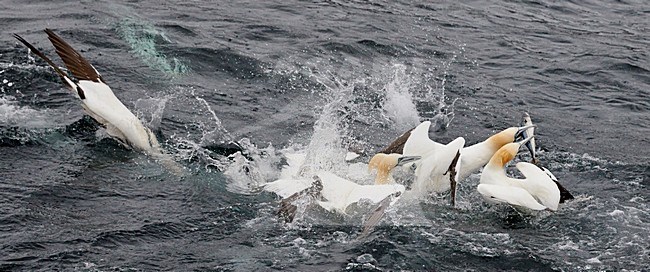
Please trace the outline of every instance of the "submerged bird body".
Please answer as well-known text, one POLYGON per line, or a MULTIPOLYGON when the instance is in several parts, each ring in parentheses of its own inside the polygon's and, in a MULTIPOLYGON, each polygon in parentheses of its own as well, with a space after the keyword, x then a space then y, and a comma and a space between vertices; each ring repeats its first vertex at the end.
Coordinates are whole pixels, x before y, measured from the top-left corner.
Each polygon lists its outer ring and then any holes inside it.
POLYGON ((50 59, 17 34, 13 35, 34 53, 47 62, 55 71, 66 85, 80 98, 85 112, 105 127, 108 134, 126 146, 153 155, 162 153, 159 143, 152 131, 145 127, 139 119, 119 100, 94 67, 66 42, 51 30, 47 29, 45 31, 65 65, 74 77, 73 79, 55 65, 50 59))
POLYGON ((329 171, 317 171, 313 177, 305 177, 306 173, 301 169, 305 160, 305 153, 285 154, 288 164, 282 168, 280 179, 266 184, 262 187, 266 191, 272 192, 285 199, 295 200, 292 197, 299 195, 304 191, 311 189, 314 183, 314 180, 318 180, 321 185, 318 191, 312 190, 312 197, 315 197, 318 205, 329 211, 345 214, 348 207, 352 204, 364 200, 364 199, 373 203, 378 203, 390 196, 401 194, 405 189, 404 185, 394 183, 390 184, 361 185, 341 177, 329 171))
POLYGON ((82 89, 87 90, 85 93, 86 98, 82 100, 83 107, 88 114, 106 127, 107 133, 129 147, 148 153, 161 153, 160 146, 153 132, 142 124, 140 120, 116 97, 108 85, 101 83, 85 81, 80 81, 78 84, 82 89))
POLYGON ((536 165, 525 162, 520 162, 516 164, 517 169, 526 177, 523 179, 511 178, 506 175, 505 168, 506 164, 512 160, 516 155, 520 147, 533 137, 530 137, 521 142, 507 144, 498 150, 492 157, 483 170, 477 190, 481 193, 488 202, 497 203, 507 203, 518 207, 522 207, 534 210, 541 210, 548 209, 553 211, 557 210, 560 199, 560 192, 558 188, 548 175, 536 165))

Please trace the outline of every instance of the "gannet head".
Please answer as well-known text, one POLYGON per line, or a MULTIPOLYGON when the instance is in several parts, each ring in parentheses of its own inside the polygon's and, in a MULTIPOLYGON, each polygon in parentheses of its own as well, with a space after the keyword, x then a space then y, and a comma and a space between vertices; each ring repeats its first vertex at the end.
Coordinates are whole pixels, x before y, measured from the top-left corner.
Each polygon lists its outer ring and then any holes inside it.
POLYGON ((506 145, 507 144, 512 143, 520 139, 523 139, 525 131, 529 128, 536 126, 534 125, 527 125, 520 127, 511 127, 504 130, 490 137, 486 141, 492 146, 493 150, 497 150, 506 145))
POLYGON ((390 154, 379 153, 372 157, 368 165, 368 171, 375 169, 377 170, 377 175, 375 180, 375 184, 385 184, 389 183, 390 175, 390 171, 396 167, 396 166, 400 166, 420 159, 420 156, 403 156, 403 155, 394 153, 390 154))
POLYGON ((502 146, 492 157, 489 164, 500 167, 502 168, 516 156, 521 146, 524 145, 531 140, 535 136, 531 136, 527 138, 518 142, 508 143, 502 146))

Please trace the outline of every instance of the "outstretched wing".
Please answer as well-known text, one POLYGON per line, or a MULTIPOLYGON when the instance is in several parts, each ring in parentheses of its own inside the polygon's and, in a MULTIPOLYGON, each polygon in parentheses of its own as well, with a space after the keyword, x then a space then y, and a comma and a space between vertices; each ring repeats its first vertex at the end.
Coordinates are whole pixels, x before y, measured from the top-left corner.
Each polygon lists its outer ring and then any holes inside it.
POLYGON ((459 137, 448 144, 436 149, 433 154, 425 155, 418 165, 415 173, 416 177, 417 187, 426 188, 431 179, 439 180, 445 176, 453 162, 456 162, 455 167, 456 173, 455 177, 457 182, 459 177, 460 160, 455 160, 459 151, 463 148, 465 141, 463 137, 459 137))
POLYGON ((428 134, 431 123, 430 121, 423 122, 411 131, 410 135, 404 144, 403 150, 402 154, 406 156, 421 156, 423 157, 427 154, 433 152, 438 149, 442 147, 443 145, 435 142, 430 139, 428 134))
POLYGON ((381 220, 386 210, 390 205, 392 201, 393 195, 389 195, 382 200, 377 207, 372 213, 365 221, 363 225, 363 230, 359 237, 360 238, 367 236, 381 220))
POLYGON ((65 41, 51 30, 49 29, 44 30, 47 34, 49 39, 56 49, 56 52, 61 58, 70 72, 79 80, 86 80, 105 83, 105 82, 101 76, 93 66, 65 41))
POLYGON ((86 99, 83 90, 66 75, 54 62, 28 42, 23 38, 17 34, 14 34, 14 37, 30 49, 31 53, 32 52, 48 63, 53 70, 57 73, 63 82, 67 85, 73 90, 77 92, 78 96, 82 99, 86 99))
POLYGON ((362 199, 366 199, 374 203, 379 203, 387 197, 396 193, 402 194, 405 190, 405 186, 400 184, 384 184, 382 185, 360 185, 356 187, 352 190, 348 196, 347 201, 348 205, 354 203, 361 201, 362 199))
POLYGON ((283 198, 287 198, 296 193, 304 190, 310 187, 313 183, 308 179, 278 179, 278 180, 265 184, 263 187, 265 191, 272 192, 283 198))
POLYGON ((411 129, 404 133, 392 142, 385 148, 382 150, 378 152, 380 153, 389 154, 394 153, 401 154, 403 153, 404 145, 410 136, 413 129, 411 129))

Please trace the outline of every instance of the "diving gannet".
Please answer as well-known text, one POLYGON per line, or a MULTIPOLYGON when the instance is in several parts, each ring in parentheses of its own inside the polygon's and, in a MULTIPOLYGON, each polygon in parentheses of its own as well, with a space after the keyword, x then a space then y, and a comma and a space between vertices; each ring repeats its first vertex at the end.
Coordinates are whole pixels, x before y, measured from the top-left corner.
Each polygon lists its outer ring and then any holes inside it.
POLYGON ((507 203, 519 208, 522 207, 534 210, 547 210, 557 211, 560 199, 560 192, 557 186, 546 173, 534 164, 525 162, 520 162, 516 164, 517 169, 526 177, 521 179, 507 177, 505 169, 506 164, 512 160, 517 154, 520 147, 533 138, 533 135, 519 142, 511 143, 505 145, 498 150, 483 169, 477 190, 489 203, 507 203))
MULTIPOLYGON (((295 216, 296 206, 292 203, 305 197, 309 197, 316 201, 318 205, 328 211, 346 214, 346 210, 348 206, 364 199, 374 203, 379 203, 392 196, 398 196, 406 190, 403 185, 394 183, 388 184, 361 185, 341 177, 329 171, 318 171, 310 178, 303 177, 307 174, 302 168, 306 154, 302 153, 285 154, 288 163, 283 167, 279 180, 267 183, 263 187, 264 190, 274 193, 282 198, 280 210, 277 212, 287 222, 291 222, 295 216)), ((395 164, 391 167, 401 166, 401 164, 410 162, 419 158, 395 158, 395 164)))
POLYGON ((46 28, 48 38, 56 49, 56 53, 60 56, 68 70, 75 78, 70 77, 56 65, 49 58, 20 36, 14 33, 14 37, 26 46, 35 54, 47 62, 52 69, 57 73, 65 85, 69 87, 80 100, 83 108, 86 113, 105 127, 108 134, 126 147, 142 151, 149 154, 161 154, 162 150, 156 137, 150 129, 144 126, 138 118, 117 98, 96 69, 84 58, 66 42, 51 30, 46 28))

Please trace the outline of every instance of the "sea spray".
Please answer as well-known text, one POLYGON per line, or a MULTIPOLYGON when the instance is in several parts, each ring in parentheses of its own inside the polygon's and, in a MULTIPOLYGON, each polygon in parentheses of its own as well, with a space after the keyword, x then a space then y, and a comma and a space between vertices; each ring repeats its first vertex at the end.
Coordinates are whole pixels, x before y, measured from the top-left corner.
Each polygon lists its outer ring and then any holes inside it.
POLYGON ((204 98, 197 96, 193 87, 183 91, 188 91, 192 99, 184 101, 193 105, 195 110, 194 114, 197 115, 190 123, 183 123, 185 134, 176 134, 170 135, 171 142, 178 155, 179 159, 189 161, 200 160, 204 165, 205 170, 209 172, 212 168, 223 172, 230 164, 227 157, 218 155, 205 147, 215 143, 232 141, 233 138, 223 125, 215 112, 204 98), (195 135, 194 131, 199 133, 199 135, 195 135))
POLYGON ((136 100, 135 105, 135 110, 138 117, 146 126, 153 130, 157 129, 161 125, 163 114, 166 104, 172 96, 165 96, 167 97, 153 98, 143 98, 136 100))
POLYGON ((411 92, 415 85, 413 77, 409 76, 406 71, 406 66, 402 64, 396 64, 392 66, 393 75, 392 75, 384 87, 385 97, 383 104, 383 108, 397 129, 405 131, 411 129, 419 124, 419 114, 417 111, 411 92))

